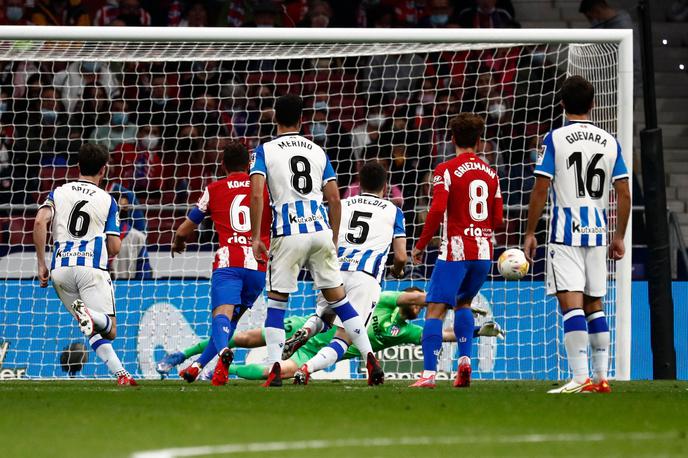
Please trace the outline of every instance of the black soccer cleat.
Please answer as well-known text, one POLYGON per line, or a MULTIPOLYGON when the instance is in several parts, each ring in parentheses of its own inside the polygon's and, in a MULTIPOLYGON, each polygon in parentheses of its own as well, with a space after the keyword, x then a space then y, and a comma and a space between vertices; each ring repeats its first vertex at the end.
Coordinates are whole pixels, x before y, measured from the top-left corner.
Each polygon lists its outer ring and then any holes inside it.
POLYGON ((308 330, 304 329, 299 329, 286 341, 283 347, 282 360, 287 360, 300 348, 307 342, 310 336, 308 330))
POLYGON ((281 367, 279 362, 275 362, 272 367, 268 375, 267 380, 261 385, 264 387, 282 387, 281 371, 281 367))
POLYGON ((368 374, 368 386, 376 385, 384 384, 384 372, 378 361, 372 353, 368 353, 366 362, 366 366, 368 374))
POLYGON ((310 378, 310 374, 306 365, 304 365, 294 373, 294 379, 293 383, 296 385, 308 385, 310 378))

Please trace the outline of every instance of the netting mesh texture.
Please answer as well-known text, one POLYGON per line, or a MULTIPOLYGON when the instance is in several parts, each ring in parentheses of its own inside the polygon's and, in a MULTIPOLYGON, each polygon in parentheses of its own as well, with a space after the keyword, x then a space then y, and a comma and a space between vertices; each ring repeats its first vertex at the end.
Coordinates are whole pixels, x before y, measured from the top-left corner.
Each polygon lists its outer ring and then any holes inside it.
MULTIPOLYGON (((434 166, 453 155, 448 122, 458 112, 474 112, 485 116, 487 129, 478 151, 499 172, 506 207, 504 227, 497 232, 495 259, 504 248, 521 245, 536 153, 544 134, 564 121, 555 93, 567 74, 582 74, 592 80, 599 92, 594 118, 614 134, 616 129, 617 45, 375 44, 354 45, 91 43, 3 42, 0 51, 4 72, 0 97, 2 136, 0 155, 0 273, 5 304, 0 311, 0 339, 11 344, 4 365, 25 366, 30 377, 62 376, 59 361, 63 347, 84 339, 52 291, 37 289, 31 233, 36 209, 54 187, 77 178, 76 153, 83 142, 100 142, 112 152, 105 187, 119 198, 127 248, 111 266, 118 308, 118 339, 114 345, 127 368, 138 375, 154 376, 154 359, 206 337, 209 333, 209 279, 215 236, 210 221, 203 222, 186 254, 171 258, 169 248, 175 230, 207 185, 222 175, 219 163, 223 146, 233 138, 252 148, 275 135, 271 108, 276 97, 289 92, 303 96, 306 106, 302 133, 324 147, 335 169, 343 198, 359 193, 356 170, 366 160, 378 160, 389 170, 389 198, 405 212, 409 249, 420 234, 430 201, 430 177, 434 166)), ((519 282, 506 282, 494 272, 478 299, 507 331, 506 342, 483 338, 477 342, 478 378, 561 378, 566 375, 556 304, 544 296, 544 259, 536 260, 532 275, 519 282)), ((387 372, 394 377, 409 377, 420 368, 419 351, 410 348, 386 350, 383 355, 387 372)), ((412 284, 424 287, 437 255, 438 242, 431 245, 425 264, 410 269, 405 282, 385 281, 388 290, 412 284)), ((307 281, 293 299, 289 314, 306 315, 313 311, 314 299, 307 281)), ((240 329, 261 325, 262 302, 243 320, 240 329)), ((84 368, 82 376, 107 377, 106 369, 93 361, 84 368)), ((611 273, 607 312, 613 319, 614 277, 611 273)), ((443 352, 442 369, 451 370, 452 345, 443 352)), ((544 244, 547 225, 544 219, 537 235, 544 244)))

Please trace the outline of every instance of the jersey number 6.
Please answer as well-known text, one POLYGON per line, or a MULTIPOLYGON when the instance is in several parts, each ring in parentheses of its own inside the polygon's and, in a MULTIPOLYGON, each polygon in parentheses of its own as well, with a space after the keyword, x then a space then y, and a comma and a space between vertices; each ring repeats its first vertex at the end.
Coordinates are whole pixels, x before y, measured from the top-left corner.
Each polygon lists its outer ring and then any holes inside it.
POLYGON ((89 202, 85 200, 76 202, 69 216, 68 229, 70 233, 75 237, 83 237, 88 231, 91 219, 90 215, 87 213, 80 210, 89 202))

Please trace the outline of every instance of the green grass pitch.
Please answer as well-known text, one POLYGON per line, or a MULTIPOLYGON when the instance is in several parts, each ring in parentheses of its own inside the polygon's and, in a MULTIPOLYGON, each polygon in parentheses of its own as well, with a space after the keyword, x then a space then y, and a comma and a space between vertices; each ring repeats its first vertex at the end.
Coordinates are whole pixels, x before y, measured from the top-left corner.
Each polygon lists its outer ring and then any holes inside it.
POLYGON ((614 392, 608 395, 597 394, 558 396, 544 394, 553 384, 548 382, 475 382, 469 390, 456 390, 444 381, 434 390, 413 390, 406 388, 407 382, 388 382, 382 387, 369 388, 362 382, 313 381, 308 387, 287 385, 280 389, 262 389, 256 382, 233 381, 220 389, 206 384, 188 385, 179 381, 142 381, 139 388, 119 388, 109 381, 84 381, 0 382, 0 453, 7 457, 119 457, 162 458, 178 456, 305 457, 404 457, 519 456, 624 456, 688 456, 688 382, 622 382, 612 384, 614 392), (149 451, 183 447, 183 451, 140 454, 149 451))

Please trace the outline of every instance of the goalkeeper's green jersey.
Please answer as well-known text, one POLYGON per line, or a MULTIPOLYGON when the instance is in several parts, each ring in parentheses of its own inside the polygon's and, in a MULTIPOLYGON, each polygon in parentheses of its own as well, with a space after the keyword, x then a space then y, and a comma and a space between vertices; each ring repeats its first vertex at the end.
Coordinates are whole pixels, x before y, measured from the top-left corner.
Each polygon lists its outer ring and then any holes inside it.
MULTIPOLYGON (((369 338, 374 351, 379 351, 394 346, 406 344, 421 344, 422 327, 407 322, 400 314, 397 305, 397 301, 402 292, 392 291, 383 291, 374 309, 373 314, 367 328, 369 338)), ((328 345, 332 339, 336 329, 332 328, 326 332, 318 334, 312 338, 301 348, 295 354, 299 360, 306 354, 311 356, 316 354, 320 349, 328 345)), ((352 345, 344 355, 342 359, 348 359, 360 356, 360 352, 352 345)))

